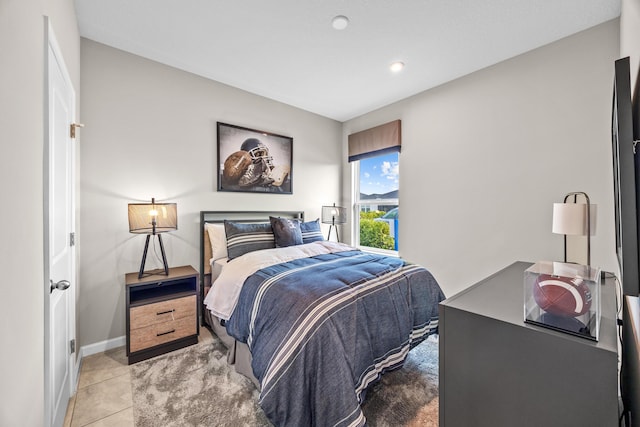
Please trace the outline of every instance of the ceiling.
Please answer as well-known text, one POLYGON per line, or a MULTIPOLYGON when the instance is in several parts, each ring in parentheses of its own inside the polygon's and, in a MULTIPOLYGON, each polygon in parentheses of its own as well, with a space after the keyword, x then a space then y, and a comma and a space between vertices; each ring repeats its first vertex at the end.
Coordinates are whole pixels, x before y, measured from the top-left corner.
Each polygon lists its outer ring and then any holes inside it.
POLYGON ((619 0, 261 0, 75 0, 81 36, 153 60, 342 122, 619 16, 621 7, 619 0), (333 29, 331 22, 337 14, 349 17, 349 25, 343 30, 333 29), (404 61, 405 69, 394 74, 389 68, 393 61, 404 61))

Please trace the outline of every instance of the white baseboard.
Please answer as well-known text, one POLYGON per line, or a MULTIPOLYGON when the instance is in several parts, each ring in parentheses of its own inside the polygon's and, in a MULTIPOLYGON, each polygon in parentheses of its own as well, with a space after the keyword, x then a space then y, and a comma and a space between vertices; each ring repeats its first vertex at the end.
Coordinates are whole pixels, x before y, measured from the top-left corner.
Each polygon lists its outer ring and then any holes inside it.
POLYGON ((123 346, 126 344, 126 336, 122 336, 111 339, 84 346, 81 347, 78 359, 80 360, 85 357, 98 353, 103 352, 115 348, 123 346))
POLYGON ((83 358, 97 353, 103 352, 108 350, 126 345, 126 336, 119 337, 84 346, 79 349, 76 365, 76 382, 78 381, 83 358))

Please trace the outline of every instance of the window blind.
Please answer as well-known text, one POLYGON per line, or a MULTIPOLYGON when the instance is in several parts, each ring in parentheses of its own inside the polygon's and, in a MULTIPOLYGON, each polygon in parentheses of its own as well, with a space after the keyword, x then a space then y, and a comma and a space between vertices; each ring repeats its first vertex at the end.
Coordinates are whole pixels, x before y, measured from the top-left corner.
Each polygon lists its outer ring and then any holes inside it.
POLYGON ((348 135, 348 161, 350 162, 384 154, 392 152, 401 152, 401 120, 396 120, 391 122, 362 131, 348 135))

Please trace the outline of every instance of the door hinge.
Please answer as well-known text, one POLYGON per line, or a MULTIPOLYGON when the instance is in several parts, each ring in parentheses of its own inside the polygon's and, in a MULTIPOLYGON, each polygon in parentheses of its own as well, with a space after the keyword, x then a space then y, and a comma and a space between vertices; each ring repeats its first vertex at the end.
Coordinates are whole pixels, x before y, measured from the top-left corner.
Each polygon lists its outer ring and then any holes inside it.
POLYGON ((77 123, 74 123, 70 124, 70 138, 75 139, 76 137, 76 128, 79 128, 84 127, 84 124, 77 123))
POLYGON ((73 232, 70 233, 70 238, 69 240, 70 246, 75 246, 75 233, 73 232))
POLYGON ((70 354, 73 354, 75 351, 75 339, 71 339, 73 340, 70 340, 70 354))

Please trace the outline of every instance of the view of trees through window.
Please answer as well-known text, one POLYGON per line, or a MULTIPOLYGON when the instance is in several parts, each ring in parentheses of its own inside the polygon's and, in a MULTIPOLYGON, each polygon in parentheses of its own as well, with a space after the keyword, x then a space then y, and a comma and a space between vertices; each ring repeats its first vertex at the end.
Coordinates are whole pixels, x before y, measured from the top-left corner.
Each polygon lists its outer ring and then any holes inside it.
POLYGON ((398 152, 367 158, 358 161, 358 180, 355 184, 357 189, 356 194, 356 206, 359 214, 355 225, 359 231, 359 245, 375 248, 396 251, 398 250, 398 216, 399 208, 398 197, 399 185, 398 174, 399 170, 398 161, 398 152))

